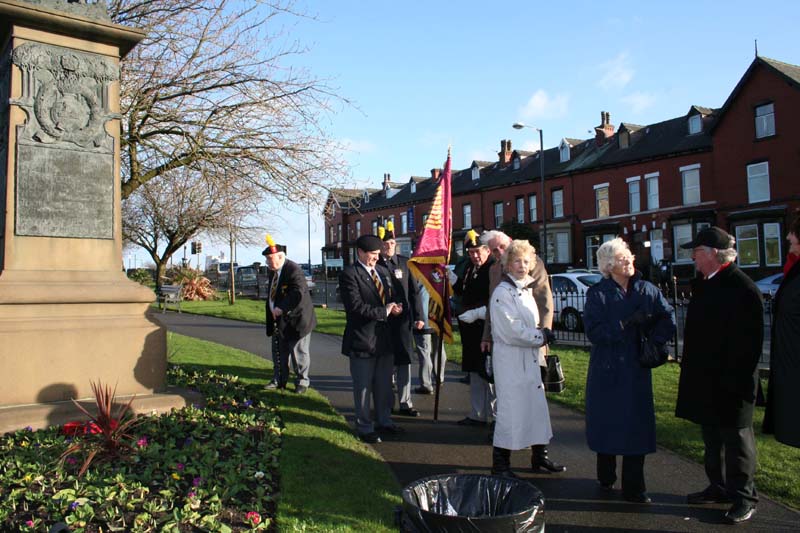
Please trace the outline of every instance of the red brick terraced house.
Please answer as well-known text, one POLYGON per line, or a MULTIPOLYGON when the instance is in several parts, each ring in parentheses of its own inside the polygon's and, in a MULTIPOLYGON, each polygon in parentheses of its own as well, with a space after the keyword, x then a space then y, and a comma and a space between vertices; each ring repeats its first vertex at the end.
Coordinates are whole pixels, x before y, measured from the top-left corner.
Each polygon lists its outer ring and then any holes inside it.
MULTIPOLYGON (((535 153, 512 150, 511 141, 503 140, 495 162, 475 161, 469 168, 452 172, 453 263, 461 256, 463 237, 468 229, 495 229, 512 222, 526 226, 539 236, 546 216, 548 270, 552 273, 574 268, 594 268, 596 247, 617 235, 627 240, 637 257, 637 267, 651 277, 657 277, 660 265, 669 264, 681 283, 695 275, 690 253, 679 248, 701 228, 716 224, 736 236, 740 265, 754 280, 779 271, 786 255, 786 229, 795 209, 800 208, 800 137, 791 129, 800 115, 800 67, 767 58, 756 57, 720 109, 692 106, 685 115, 649 125, 622 123, 615 128, 608 113, 603 111, 593 139, 562 139, 558 146, 535 153), (541 185, 539 157, 544 157, 544 192, 541 185)), ((412 177, 402 183, 393 183, 387 173, 380 189, 332 190, 325 207, 325 258, 342 258, 345 265, 355 261, 355 239, 365 233, 377 234, 377 226, 393 219, 400 253, 410 255, 422 230, 441 170, 433 169, 429 177, 412 177)))

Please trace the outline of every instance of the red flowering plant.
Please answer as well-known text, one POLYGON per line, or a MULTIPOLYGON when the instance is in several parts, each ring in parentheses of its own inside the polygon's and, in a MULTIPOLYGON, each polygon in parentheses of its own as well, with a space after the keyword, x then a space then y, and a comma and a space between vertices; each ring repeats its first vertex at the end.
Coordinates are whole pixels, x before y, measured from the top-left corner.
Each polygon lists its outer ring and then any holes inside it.
POLYGON ((114 414, 116 387, 112 390, 110 386, 99 383, 90 382, 94 397, 96 409, 96 414, 91 413, 76 401, 72 400, 76 407, 89 418, 88 422, 69 422, 63 426, 62 432, 74 438, 73 442, 61 455, 59 459, 62 464, 71 456, 77 454, 85 454, 83 463, 77 475, 82 476, 95 459, 107 460, 118 457, 132 450, 136 437, 131 433, 131 429, 143 420, 134 416, 131 407, 134 397, 124 404, 120 404, 114 414))

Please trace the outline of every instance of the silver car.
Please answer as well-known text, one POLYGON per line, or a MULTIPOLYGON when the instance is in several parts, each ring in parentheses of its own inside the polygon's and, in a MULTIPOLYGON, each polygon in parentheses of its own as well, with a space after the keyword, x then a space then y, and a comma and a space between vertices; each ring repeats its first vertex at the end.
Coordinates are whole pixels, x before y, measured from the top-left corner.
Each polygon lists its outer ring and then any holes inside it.
POLYGON ((550 275, 554 304, 554 323, 564 329, 571 332, 580 331, 583 327, 582 316, 588 288, 597 283, 603 278, 601 274, 586 270, 582 270, 550 275))

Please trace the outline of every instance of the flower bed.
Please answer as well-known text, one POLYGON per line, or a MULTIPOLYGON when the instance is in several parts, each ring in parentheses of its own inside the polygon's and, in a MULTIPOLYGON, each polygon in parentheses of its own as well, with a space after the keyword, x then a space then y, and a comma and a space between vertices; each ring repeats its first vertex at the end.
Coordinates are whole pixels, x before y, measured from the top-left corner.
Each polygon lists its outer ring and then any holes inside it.
POLYGON ((266 395, 259 386, 241 384, 236 377, 175 367, 169 369, 169 381, 176 385, 197 390, 206 395, 206 407, 188 407, 159 416, 148 416, 135 425, 129 453, 109 461, 93 462, 83 476, 77 475, 86 458, 73 453, 60 462, 59 457, 79 439, 102 438, 97 434, 54 427, 38 431, 22 430, 0 437, 0 531, 48 531, 53 524, 64 521, 73 532, 123 531, 128 532, 166 531, 171 532, 204 531, 232 532, 275 529, 274 522, 282 425, 276 410, 266 403, 266 395))

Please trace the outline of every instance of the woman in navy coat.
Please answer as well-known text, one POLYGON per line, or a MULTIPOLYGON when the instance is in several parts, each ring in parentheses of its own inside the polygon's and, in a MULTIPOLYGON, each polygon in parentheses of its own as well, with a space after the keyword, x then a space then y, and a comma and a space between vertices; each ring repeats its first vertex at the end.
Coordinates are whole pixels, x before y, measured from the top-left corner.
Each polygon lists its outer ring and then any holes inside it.
POLYGON ((634 258, 625 242, 619 237, 603 244, 597 251, 597 262, 604 279, 588 289, 584 313, 584 323, 587 336, 592 344, 586 388, 586 434, 589 448, 597 454, 597 476, 601 487, 610 491, 616 480, 616 455, 623 455, 622 478, 622 490, 624 499, 638 503, 651 503, 646 491, 643 468, 645 455, 656 451, 655 421, 651 375, 650 369, 642 368, 638 362, 641 332, 648 331, 655 343, 663 345, 671 339, 675 330, 673 310, 661 293, 654 285, 642 279, 633 266, 634 258))

